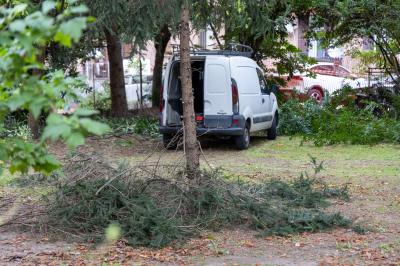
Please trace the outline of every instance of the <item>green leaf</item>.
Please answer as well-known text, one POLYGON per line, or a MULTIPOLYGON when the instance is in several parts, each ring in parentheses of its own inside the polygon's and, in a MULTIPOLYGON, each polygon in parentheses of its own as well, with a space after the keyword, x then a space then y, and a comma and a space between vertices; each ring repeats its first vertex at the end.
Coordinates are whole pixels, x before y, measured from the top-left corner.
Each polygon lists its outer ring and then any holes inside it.
POLYGON ((50 114, 47 118, 46 121, 48 125, 53 124, 59 124, 63 122, 62 116, 58 114, 54 113, 50 114))
POLYGON ((42 108, 42 104, 40 102, 36 101, 32 102, 29 106, 30 111, 31 111, 34 118, 37 119, 39 118, 42 108))
POLYGON ((60 43, 69 47, 71 44, 71 40, 74 40, 76 43, 80 39, 82 32, 86 27, 86 18, 82 17, 76 17, 61 24, 57 33, 55 37, 55 41, 60 41, 60 43))
POLYGON ((56 125, 47 125, 43 133, 42 138, 43 140, 48 139, 52 139, 50 140, 54 141, 58 139, 62 136, 65 137, 70 135, 71 133, 71 128, 66 124, 60 124, 56 125))
POLYGON ((99 113, 99 112, 95 110, 91 110, 82 108, 80 108, 76 110, 74 114, 78 116, 91 116, 99 113))
POLYGON ((51 155, 47 155, 41 158, 45 159, 44 160, 44 163, 42 163, 39 165, 35 167, 36 169, 44 172, 47 174, 49 174, 60 167, 60 163, 52 156, 51 155))
POLYGON ((9 25, 11 31, 16 32, 22 32, 24 31, 26 27, 26 23, 22 20, 17 20, 13 22, 9 25))
POLYGON ((72 7, 69 9, 72 14, 86 13, 90 10, 84 5, 80 5, 78 6, 72 7))
POLYGON ((79 133, 73 133, 67 138, 66 142, 69 148, 73 149, 79 146, 84 144, 85 140, 85 139, 83 135, 79 133))
POLYGON ((103 123, 98 122, 87 118, 84 118, 80 120, 82 126, 90 133, 97 135, 101 135, 108 132, 110 130, 109 126, 103 123))
POLYGON ((26 4, 20 4, 16 5, 13 9, 14 13, 16 14, 24 12, 27 9, 28 5, 26 4))
POLYGON ((7 104, 8 108, 12 111, 14 111, 16 110, 26 103, 29 99, 26 99, 28 98, 24 96, 26 95, 15 95, 14 97, 10 98, 7 104))
POLYGON ((57 32, 55 36, 54 37, 54 41, 57 42, 58 42, 67 47, 71 47, 72 42, 71 41, 71 37, 67 34, 62 33, 64 32, 57 32))
POLYGON ((46 14, 50 11, 56 7, 56 3, 53 1, 45 1, 42 5, 42 12, 46 14))

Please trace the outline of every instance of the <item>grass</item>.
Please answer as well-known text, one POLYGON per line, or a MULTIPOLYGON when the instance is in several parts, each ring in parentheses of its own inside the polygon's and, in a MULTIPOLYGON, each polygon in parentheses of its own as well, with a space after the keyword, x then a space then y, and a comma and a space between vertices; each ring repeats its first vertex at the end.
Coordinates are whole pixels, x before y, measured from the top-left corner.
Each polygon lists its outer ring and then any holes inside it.
POLYGON ((308 165, 310 155, 319 159, 325 162, 326 170, 325 175, 345 179, 372 177, 374 178, 391 177, 398 181, 400 178, 400 164, 396 163, 400 161, 400 146, 385 144, 373 146, 359 145, 340 145, 317 147, 310 143, 302 143, 300 138, 279 137, 276 141, 268 141, 264 139, 257 140, 244 155, 247 160, 253 163, 245 168, 250 172, 254 170, 258 171, 271 172, 280 176, 295 175, 299 170, 306 169, 308 165), (263 158, 267 161, 263 164, 263 158))
MULTIPOLYGON (((365 226, 369 226, 377 232, 385 231, 392 222, 386 220, 387 216, 398 210, 399 206, 396 199, 396 189, 400 182, 400 145, 385 144, 372 146, 362 145, 340 145, 317 147, 310 143, 301 143, 301 138, 278 137, 277 141, 269 141, 264 138, 253 138, 250 149, 243 151, 237 151, 229 141, 217 141, 204 148, 204 153, 209 163, 216 167, 222 167, 224 177, 230 180, 253 181, 260 184, 264 179, 275 178, 281 180, 292 180, 298 177, 299 173, 310 168, 310 155, 324 161, 325 170, 319 175, 329 184, 336 184, 351 183, 350 188, 352 199, 351 206, 346 203, 342 210, 351 216, 359 217, 360 209, 368 210, 367 217, 361 220, 365 222, 365 226)), ((20 191, 21 195, 30 196, 36 194, 47 195, 52 189, 38 187, 35 180, 26 184, 19 182, 19 178, 4 174, 0 179, 0 188, 20 191)), ((168 152, 162 155, 162 163, 169 163, 181 157, 183 151, 178 152, 168 152)), ((147 154, 141 153, 133 156, 120 158, 132 163, 141 161, 147 154)), ((149 161, 158 159, 159 153, 156 153, 149 161)), ((394 215, 391 219, 397 219, 394 215)))

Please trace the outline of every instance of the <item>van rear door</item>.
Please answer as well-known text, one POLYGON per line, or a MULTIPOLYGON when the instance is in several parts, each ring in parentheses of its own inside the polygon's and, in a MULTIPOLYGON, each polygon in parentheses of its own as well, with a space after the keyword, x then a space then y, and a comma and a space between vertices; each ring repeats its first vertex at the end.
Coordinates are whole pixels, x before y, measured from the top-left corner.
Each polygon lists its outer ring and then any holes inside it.
POLYGON ((206 58, 205 65, 204 92, 204 123, 205 127, 215 127, 222 128, 231 126, 233 110, 232 109, 232 98, 231 83, 229 63, 229 57, 213 57, 211 56, 206 58))

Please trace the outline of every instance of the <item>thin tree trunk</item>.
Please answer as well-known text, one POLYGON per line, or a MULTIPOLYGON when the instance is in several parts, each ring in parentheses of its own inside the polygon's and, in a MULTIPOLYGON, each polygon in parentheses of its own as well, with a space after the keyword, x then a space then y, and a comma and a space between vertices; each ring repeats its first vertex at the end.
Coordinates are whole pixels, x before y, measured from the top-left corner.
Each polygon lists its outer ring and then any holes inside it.
POLYGON ((140 85, 140 109, 143 109, 143 88, 142 83, 143 85, 142 67, 141 54, 139 51, 139 69, 140 85))
MULTIPOLYGON (((34 117, 32 112, 30 111, 29 110, 28 119, 28 126, 31 132, 32 136, 34 140, 38 140, 40 137, 40 131, 39 133, 40 128, 39 121, 40 115, 36 118, 34 117)), ((37 57, 37 61, 43 65, 45 64, 45 60, 46 48, 45 46, 38 48, 40 49, 40 53, 37 57)), ((36 68, 31 71, 33 75, 38 77, 39 78, 43 76, 44 72, 42 69, 36 68)))
POLYGON ((189 17, 189 11, 187 2, 185 1, 182 8, 181 18, 180 39, 180 70, 182 90, 183 106, 184 139, 184 143, 186 162, 187 177, 191 179, 196 178, 199 172, 199 149, 197 144, 196 127, 194 107, 194 100, 192 82, 192 73, 190 59, 190 45, 189 47, 190 40, 189 17))
POLYGON ((115 117, 122 117, 127 115, 128 109, 126 96, 124 74, 123 68, 122 47, 119 37, 115 34, 105 29, 105 34, 106 38, 109 63, 110 75, 111 106, 111 115, 115 117))
POLYGON ((162 85, 162 73, 164 57, 165 51, 168 43, 171 37, 171 34, 169 30, 168 25, 165 24, 155 38, 155 50, 156 48, 155 62, 153 72, 152 95, 152 106, 158 107, 160 98, 160 89, 162 85))
POLYGON ((34 118, 34 117, 32 113, 33 112, 29 112, 28 117, 28 126, 31 132, 32 136, 34 140, 38 140, 40 136, 39 129, 39 120, 34 118))

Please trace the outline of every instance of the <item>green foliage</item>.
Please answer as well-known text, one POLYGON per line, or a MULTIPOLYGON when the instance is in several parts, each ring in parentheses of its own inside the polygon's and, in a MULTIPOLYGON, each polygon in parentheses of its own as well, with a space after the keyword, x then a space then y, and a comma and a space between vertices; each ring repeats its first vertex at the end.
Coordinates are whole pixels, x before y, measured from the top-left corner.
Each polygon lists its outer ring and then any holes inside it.
POLYGON ((111 128, 112 134, 118 134, 116 135, 125 134, 138 134, 155 138, 155 137, 159 137, 159 130, 158 128, 159 124, 158 120, 150 117, 146 117, 136 116, 138 117, 120 118, 114 118, 104 119, 103 121, 108 124, 111 128))
MULTIPOLYGON (((123 238, 133 245, 160 247, 195 236, 200 230, 208 229, 215 230, 245 224, 257 231, 259 235, 286 235, 301 232, 314 232, 338 226, 348 226, 351 222, 337 213, 326 213, 322 209, 329 205, 329 197, 348 198, 347 188, 330 188, 314 176, 310 177, 307 172, 291 182, 286 182, 279 180, 268 180, 258 184, 236 180, 228 180, 220 171, 203 172, 197 184, 188 184, 182 180, 171 180, 159 178, 132 178, 132 172, 125 174, 126 169, 114 169, 100 175, 96 173, 89 177, 82 178, 77 175, 81 168, 76 169, 75 163, 75 172, 69 173, 78 180, 67 179, 66 183, 61 185, 53 195, 49 195, 50 208, 48 212, 49 216, 45 223, 57 227, 62 226, 64 231, 101 241, 108 235, 110 225, 117 225, 123 238), (336 194, 331 191, 341 191, 336 194)), ((84 164, 93 164, 92 159, 81 163, 82 169, 86 169, 84 164)), ((315 173, 320 172, 322 165, 315 163, 315 173)))
POLYGON ((353 58, 359 61, 359 62, 356 67, 357 68, 355 72, 357 73, 361 73, 365 74, 368 72, 368 68, 373 66, 379 68, 383 68, 384 66, 384 59, 379 51, 375 50, 366 50, 366 51, 358 49, 353 49, 349 51, 349 55, 353 58))
POLYGON ((26 118, 27 114, 23 113, 21 114, 25 116, 24 120, 17 116, 19 115, 15 113, 13 115, 9 115, 5 118, 4 125, 0 132, 0 138, 13 138, 13 137, 22 139, 27 141, 32 139, 32 135, 30 130, 27 124, 26 118))
MULTIPOLYGON (((44 61, 39 59, 42 55, 44 47, 50 42, 54 42, 66 47, 79 40, 82 32, 86 27, 86 17, 80 15, 85 11, 86 7, 73 4, 77 1, 68 1, 68 7, 62 10, 60 2, 54 1, 43 1, 41 8, 35 5, 30 6, 24 3, 16 4, 11 3, 7 6, 0 7, 0 37, 1 41, 0 56, 0 133, 5 131, 5 119, 12 112, 25 110, 30 112, 37 120, 41 114, 55 111, 64 104, 61 94, 62 92, 73 97, 73 91, 82 84, 80 80, 66 77, 62 71, 46 73, 47 68, 44 61), (60 12, 57 16, 50 15, 54 11, 60 12)), ((27 172, 31 167, 35 170, 47 173, 56 168, 58 164, 55 159, 48 154, 45 148, 45 143, 47 139, 55 140, 59 138, 66 140, 70 148, 82 143, 86 133, 99 134, 106 132, 107 127, 88 120, 87 115, 78 112, 68 118, 55 114, 50 115, 41 140, 37 143, 32 143, 16 135, 8 135, 0 140, 0 171, 5 168, 9 168, 11 172, 19 171, 27 172)))
POLYGON ((352 105, 343 106, 339 104, 349 95, 345 92, 338 92, 337 98, 332 99, 331 104, 325 106, 321 106, 311 101, 303 103, 293 100, 287 102, 281 107, 279 132, 284 135, 302 135, 305 140, 311 140, 317 145, 327 145, 343 143, 350 144, 366 144, 371 145, 385 142, 390 143, 400 143, 400 137, 399 131, 400 127, 400 121, 385 117, 377 117, 375 113, 380 106, 376 103, 372 102, 367 105, 365 109, 359 109, 352 105))
POLYGON ((280 106, 279 118, 280 120, 278 130, 279 134, 284 135, 288 135, 290 136, 300 134, 298 135, 312 134, 312 122, 314 118, 318 116, 321 112, 321 107, 313 101, 307 101, 303 103, 295 99, 291 99, 280 106))
POLYGON ((282 75, 287 74, 292 75, 295 71, 308 72, 304 65, 315 62, 307 56, 302 54, 300 50, 288 42, 288 32, 287 25, 296 23, 292 12, 307 13, 311 5, 310 1, 285 1, 275 0, 269 1, 249 0, 245 1, 229 0, 221 1, 197 1, 193 4, 195 24, 202 25, 211 25, 216 31, 216 35, 223 28, 225 33, 223 37, 226 44, 234 42, 248 45, 254 49, 253 58, 257 60, 260 65, 265 67, 262 59, 273 59, 274 64, 278 73, 282 75))
POLYGON ((325 46, 334 45, 341 45, 353 42, 362 39, 368 39, 376 48, 379 51, 381 60, 378 63, 391 72, 400 77, 400 65, 398 59, 400 34, 400 30, 398 26, 400 22, 400 1, 396 0, 392 1, 348 0, 332 1, 328 0, 316 1, 315 8, 315 14, 313 22, 314 37, 321 38, 325 41, 325 46), (317 31, 322 28, 326 29, 323 31, 317 31))
POLYGON ((85 108, 92 108, 98 110, 102 113, 110 112, 111 108, 111 95, 110 86, 108 83, 104 82, 102 86, 103 87, 103 91, 97 91, 95 92, 95 96, 91 95, 86 95, 88 96, 81 99, 81 106, 85 108))

